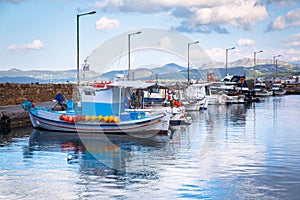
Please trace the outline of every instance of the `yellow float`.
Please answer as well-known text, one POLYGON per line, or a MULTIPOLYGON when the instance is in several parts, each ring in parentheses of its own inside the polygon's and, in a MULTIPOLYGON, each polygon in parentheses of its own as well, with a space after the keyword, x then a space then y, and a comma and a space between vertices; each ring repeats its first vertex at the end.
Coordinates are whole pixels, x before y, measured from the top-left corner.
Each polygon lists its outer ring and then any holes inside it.
POLYGON ((85 116, 85 121, 89 121, 90 120, 90 116, 88 115, 85 116))
POLYGON ((113 122, 114 120, 114 116, 109 116, 109 122, 113 122))
POLYGON ((105 116, 103 119, 104 122, 108 122, 109 120, 109 116, 105 116))
POLYGON ((97 117, 94 115, 91 117, 92 121, 95 121, 97 117))

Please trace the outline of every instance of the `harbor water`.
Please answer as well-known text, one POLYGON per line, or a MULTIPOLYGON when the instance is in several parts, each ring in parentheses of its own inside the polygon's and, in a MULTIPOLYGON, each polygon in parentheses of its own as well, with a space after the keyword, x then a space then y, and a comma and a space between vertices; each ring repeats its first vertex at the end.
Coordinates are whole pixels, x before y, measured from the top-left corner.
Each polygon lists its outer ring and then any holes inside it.
POLYGON ((0 199, 174 199, 299 199, 300 193, 300 95, 285 96, 264 98, 261 102, 247 105, 234 105, 222 106, 210 105, 207 110, 188 113, 193 122, 189 125, 174 126, 171 135, 145 138, 121 135, 104 135, 51 132, 33 129, 30 127, 14 130, 8 135, 0 135, 0 199))

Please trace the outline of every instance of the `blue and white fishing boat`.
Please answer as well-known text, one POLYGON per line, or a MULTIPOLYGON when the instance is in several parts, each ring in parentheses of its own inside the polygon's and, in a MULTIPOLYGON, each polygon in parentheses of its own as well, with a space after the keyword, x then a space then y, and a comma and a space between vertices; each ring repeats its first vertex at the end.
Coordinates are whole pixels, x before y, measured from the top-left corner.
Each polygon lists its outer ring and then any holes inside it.
POLYGON ((129 112, 125 112, 125 110, 127 99, 126 95, 127 87, 107 84, 94 85, 92 86, 83 86, 79 87, 80 99, 79 104, 72 100, 61 102, 61 98, 57 98, 60 105, 66 105, 66 109, 62 110, 58 110, 48 107, 32 107, 29 101, 22 102, 22 107, 26 110, 28 110, 31 122, 34 128, 38 128, 55 131, 81 132, 98 133, 134 134, 147 132, 163 134, 168 134, 169 122, 164 112, 147 112, 143 111, 129 112))

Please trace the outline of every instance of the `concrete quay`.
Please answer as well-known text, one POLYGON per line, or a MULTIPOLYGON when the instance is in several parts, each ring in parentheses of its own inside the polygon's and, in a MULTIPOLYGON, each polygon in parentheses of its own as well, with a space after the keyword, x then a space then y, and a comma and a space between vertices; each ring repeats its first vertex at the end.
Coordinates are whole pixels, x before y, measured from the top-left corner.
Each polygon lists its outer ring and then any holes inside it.
MULTIPOLYGON (((3 118, 0 121, 0 125, 3 124, 4 119, 3 116, 5 116, 8 118, 6 119, 10 121, 10 128, 15 128, 31 124, 29 116, 28 111, 23 110, 20 103, 20 105, 14 105, 0 106, 0 119, 3 118)), ((57 103, 53 102, 40 102, 42 103, 37 103, 33 104, 37 107, 41 107, 48 106, 52 107, 57 103)), ((0 133, 1 131, 1 126, 0 128, 0 133)))

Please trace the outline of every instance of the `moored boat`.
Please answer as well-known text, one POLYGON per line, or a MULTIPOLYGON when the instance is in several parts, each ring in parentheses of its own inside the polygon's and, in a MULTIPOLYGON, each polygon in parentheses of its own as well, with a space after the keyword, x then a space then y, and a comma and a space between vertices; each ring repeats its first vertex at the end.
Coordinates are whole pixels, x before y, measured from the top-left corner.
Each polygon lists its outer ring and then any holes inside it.
POLYGON ((267 88, 266 84, 262 82, 259 82, 254 85, 254 90, 255 96, 260 97, 265 97, 272 96, 273 92, 267 88))
POLYGON ((79 132, 102 133, 107 133, 126 134, 147 132, 164 134, 168 134, 169 122, 164 112, 147 112, 143 111, 135 112, 125 112, 126 102, 125 92, 129 88, 110 85, 102 87, 97 86, 83 86, 78 89, 81 95, 80 105, 72 100, 67 101, 66 103, 60 102, 62 105, 66 104, 66 109, 60 110, 56 110, 51 108, 41 107, 32 107, 30 102, 26 101, 21 105, 29 111, 29 114, 33 127, 56 131, 79 132))
POLYGON ((207 94, 208 89, 208 85, 207 84, 195 83, 197 84, 192 84, 186 88, 186 89, 181 101, 182 101, 183 107, 184 105, 186 111, 193 111, 206 110, 208 105, 208 100, 206 96, 207 94))
POLYGON ((273 95, 285 95, 286 93, 286 91, 283 87, 281 83, 276 83, 276 82, 272 84, 272 87, 273 95))

